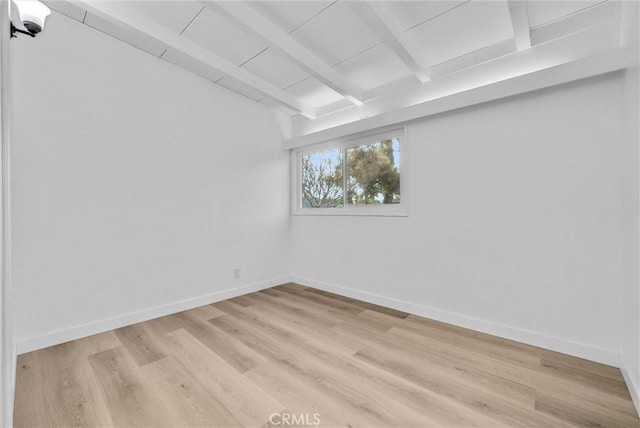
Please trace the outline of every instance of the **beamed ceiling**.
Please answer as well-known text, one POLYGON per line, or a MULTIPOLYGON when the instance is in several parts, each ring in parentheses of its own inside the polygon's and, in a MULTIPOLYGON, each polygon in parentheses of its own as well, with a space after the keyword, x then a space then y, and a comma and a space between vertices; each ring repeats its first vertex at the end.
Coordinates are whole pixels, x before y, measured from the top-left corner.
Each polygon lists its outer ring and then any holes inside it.
POLYGON ((369 118, 430 99, 437 99, 469 89, 622 49, 626 43, 622 34, 624 1, 449 0, 445 1, 190 1, 133 1, 45 0, 52 9, 256 102, 262 103, 292 117, 294 137, 369 118))

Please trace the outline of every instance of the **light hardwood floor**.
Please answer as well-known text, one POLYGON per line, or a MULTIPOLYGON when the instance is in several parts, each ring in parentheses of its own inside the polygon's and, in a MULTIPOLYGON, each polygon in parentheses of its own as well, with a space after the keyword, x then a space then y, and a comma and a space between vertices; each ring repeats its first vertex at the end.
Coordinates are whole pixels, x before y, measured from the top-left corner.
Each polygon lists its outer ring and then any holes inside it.
POLYGON ((289 284, 157 319, 19 356, 16 388, 15 427, 116 426, 120 427, 159 426, 263 427, 268 426, 385 427, 492 427, 515 426, 538 427, 640 427, 640 422, 618 369, 305 287, 289 284))

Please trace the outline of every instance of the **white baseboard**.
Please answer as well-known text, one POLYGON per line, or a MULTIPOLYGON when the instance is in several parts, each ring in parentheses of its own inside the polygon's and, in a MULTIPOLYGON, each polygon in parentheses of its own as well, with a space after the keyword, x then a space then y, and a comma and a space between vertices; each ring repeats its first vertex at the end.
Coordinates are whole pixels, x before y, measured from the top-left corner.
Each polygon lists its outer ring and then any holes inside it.
POLYGON ((621 358, 620 363, 620 370, 624 379, 638 414, 640 417, 640 385, 637 380, 632 377, 630 373, 627 369, 624 363, 621 358))
POLYGON ((512 340, 566 354, 617 367, 619 366, 619 352, 542 334, 537 332, 510 326, 438 309, 427 306, 340 286, 293 275, 290 281, 303 285, 395 309, 462 327, 512 340))
POLYGON ((195 308, 201 306, 279 285, 290 281, 290 276, 283 276, 268 280, 188 299, 155 307, 89 323, 55 331, 42 335, 31 337, 17 341, 16 346, 18 354, 22 354, 111 330, 175 313, 195 308))
MULTIPOLYGON (((210 294, 97 321, 20 340, 16 344, 17 353, 22 354, 84 337, 186 310, 268 288, 291 281, 318 289, 377 304, 485 333, 571 355, 609 365, 619 367, 620 361, 618 352, 542 334, 537 332, 517 328, 427 306, 314 280, 293 275, 279 277, 210 294)), ((638 385, 630 383, 630 388, 635 390, 634 400, 638 399, 638 385)))

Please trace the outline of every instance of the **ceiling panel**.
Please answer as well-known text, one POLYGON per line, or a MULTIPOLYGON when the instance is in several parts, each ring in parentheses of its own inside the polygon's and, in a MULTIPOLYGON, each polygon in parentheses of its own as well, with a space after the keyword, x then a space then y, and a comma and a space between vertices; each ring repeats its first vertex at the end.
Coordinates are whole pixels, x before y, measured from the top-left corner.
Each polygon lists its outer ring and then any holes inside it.
POLYGON ((312 1, 254 1, 248 2, 252 7, 265 17, 270 20, 281 29, 287 32, 292 31, 335 2, 335 0, 323 1, 312 1))
POLYGON ((619 16, 619 3, 610 1, 583 10, 565 17, 566 18, 553 21, 545 25, 538 26, 531 31, 531 40, 533 45, 544 43, 582 30, 616 20, 619 16))
POLYGON ((283 89, 310 76, 298 67, 291 63, 284 55, 279 53, 273 49, 267 49, 244 64, 242 68, 261 77, 265 80, 273 84, 279 88, 283 89))
POLYGON ((171 1, 128 1, 127 5, 147 17, 177 33, 181 32, 185 28, 204 6, 200 2, 193 0, 171 1))
POLYGON ((265 49, 266 45, 262 39, 240 29, 219 13, 213 11, 209 8, 205 8, 196 18, 183 33, 182 36, 219 55, 237 65, 240 65, 253 57, 265 49))
POLYGON ((365 92, 364 97, 365 103, 374 99, 380 97, 402 90, 412 87, 416 88, 422 84, 414 75, 410 75, 400 79, 392 82, 386 85, 381 86, 377 87, 365 92))
POLYGON ((312 51, 319 57, 329 64, 333 65, 352 57, 381 42, 381 38, 372 31, 364 20, 344 1, 338 1, 293 32, 292 37, 312 51))
POLYGON ((412 74, 411 70, 403 63, 387 43, 382 43, 350 59, 341 63, 334 68, 352 81, 357 83, 363 90, 367 90, 387 84, 412 74))
POLYGON ((517 51, 515 39, 506 39, 502 41, 481 49, 434 66, 431 69, 431 78, 436 79, 452 73, 490 61, 517 51))
POLYGON ((590 7, 603 2, 602 0, 592 1, 581 1, 577 0, 573 1, 529 1, 528 6, 529 24, 533 28, 567 16, 571 14, 590 7))
POLYGON ((157 40, 137 32, 127 30, 120 26, 114 24, 108 21, 90 13, 87 13, 84 23, 90 26, 114 37, 138 48, 150 53, 155 56, 160 56, 166 49, 164 45, 157 40))
POLYGON ((418 46, 422 46, 430 64, 435 65, 503 41, 513 37, 513 32, 508 5, 506 1, 490 1, 472 0, 452 10, 406 32, 418 46))
POLYGON ((387 2, 385 6, 395 18, 400 25, 402 29, 406 30, 423 23, 461 5, 470 0, 442 0, 440 1, 397 1, 387 2))
POLYGON ((310 77, 286 89, 287 92, 294 96, 299 97, 301 101, 315 108, 324 106, 343 98, 343 96, 334 91, 314 78, 310 77))
POLYGON ((223 77, 224 75, 216 70, 205 64, 195 60, 192 58, 178 51, 169 48, 162 56, 162 59, 188 71, 190 71, 214 83, 223 77))

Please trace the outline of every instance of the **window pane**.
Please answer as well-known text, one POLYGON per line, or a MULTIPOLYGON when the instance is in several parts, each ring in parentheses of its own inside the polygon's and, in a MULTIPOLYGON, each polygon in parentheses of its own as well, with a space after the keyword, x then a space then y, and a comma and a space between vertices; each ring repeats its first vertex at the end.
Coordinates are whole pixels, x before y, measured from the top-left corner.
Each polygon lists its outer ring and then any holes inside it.
POLYGON ((400 202, 400 144, 397 138, 372 143, 346 149, 347 167, 347 203, 352 205, 365 204, 396 204, 400 202))
POLYGON ((343 205, 343 191, 342 154, 341 150, 335 149, 335 150, 313 153, 302 157, 302 208, 316 208, 339 207, 343 205))

